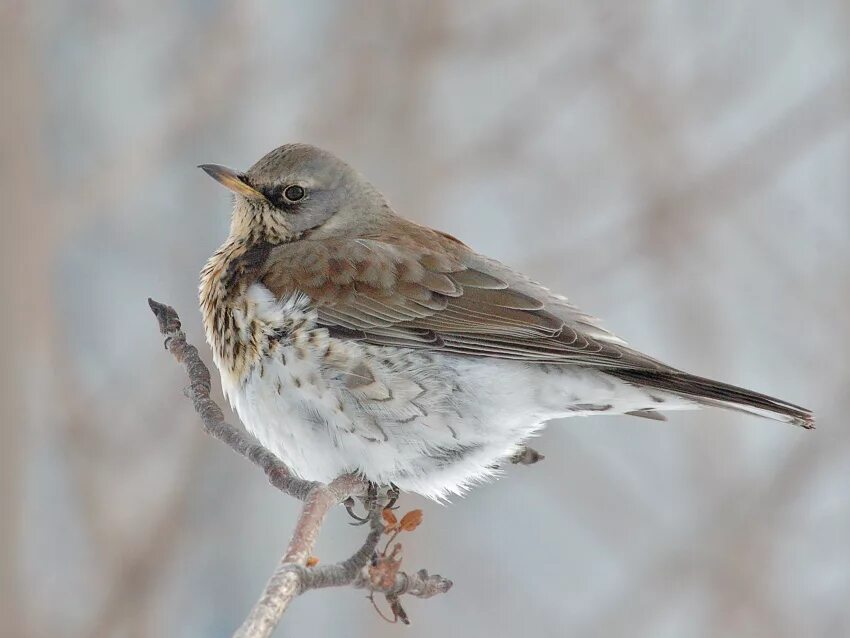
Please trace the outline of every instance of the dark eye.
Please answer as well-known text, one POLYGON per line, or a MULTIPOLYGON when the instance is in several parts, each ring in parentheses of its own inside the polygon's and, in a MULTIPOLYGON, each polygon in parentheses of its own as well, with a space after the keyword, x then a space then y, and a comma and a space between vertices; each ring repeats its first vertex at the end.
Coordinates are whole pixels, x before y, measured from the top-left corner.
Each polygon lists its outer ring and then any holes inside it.
POLYGON ((292 185, 287 187, 284 191, 284 197, 288 200, 292 202, 300 200, 305 196, 305 190, 300 186, 296 185, 292 185))

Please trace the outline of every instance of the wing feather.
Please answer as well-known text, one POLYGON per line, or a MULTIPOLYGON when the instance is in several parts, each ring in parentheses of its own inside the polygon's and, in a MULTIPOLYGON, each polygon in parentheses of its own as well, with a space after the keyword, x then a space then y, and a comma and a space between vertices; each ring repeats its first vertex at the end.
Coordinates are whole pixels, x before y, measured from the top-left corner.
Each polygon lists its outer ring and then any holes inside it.
POLYGON ((426 249, 421 242, 408 241, 404 237, 302 240, 273 248, 259 278, 279 298, 299 290, 316 303, 320 323, 342 338, 358 339, 377 344, 436 349, 465 355, 486 356, 552 363, 575 363, 608 367, 669 368, 625 346, 623 341, 601 328, 595 320, 536 283, 436 233, 430 238, 436 247, 426 249))

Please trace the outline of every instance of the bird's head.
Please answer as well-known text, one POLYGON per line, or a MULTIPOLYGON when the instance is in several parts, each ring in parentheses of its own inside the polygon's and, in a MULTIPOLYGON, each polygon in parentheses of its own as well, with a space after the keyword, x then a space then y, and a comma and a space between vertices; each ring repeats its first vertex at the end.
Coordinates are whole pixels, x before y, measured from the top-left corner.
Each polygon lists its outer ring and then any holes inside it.
POLYGON ((327 151, 305 144, 288 144, 279 147, 265 155, 244 173, 220 165, 204 164, 199 167, 235 194, 231 235, 257 237, 273 243, 292 241, 320 231, 322 236, 344 234, 353 227, 368 226, 390 213, 382 194, 346 163, 327 151))

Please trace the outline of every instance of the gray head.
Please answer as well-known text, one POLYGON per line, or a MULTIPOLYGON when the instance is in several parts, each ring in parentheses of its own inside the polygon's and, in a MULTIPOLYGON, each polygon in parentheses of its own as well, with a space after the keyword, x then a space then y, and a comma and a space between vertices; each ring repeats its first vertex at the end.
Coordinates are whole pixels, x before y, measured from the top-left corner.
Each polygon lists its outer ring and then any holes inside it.
POLYGON ((326 224, 341 228, 386 207, 382 195, 349 165, 329 152, 307 144, 287 144, 274 149, 259 160, 246 172, 242 173, 219 165, 205 165, 199 166, 215 179, 235 193, 233 232, 263 233, 276 241, 287 241, 295 239, 326 224))

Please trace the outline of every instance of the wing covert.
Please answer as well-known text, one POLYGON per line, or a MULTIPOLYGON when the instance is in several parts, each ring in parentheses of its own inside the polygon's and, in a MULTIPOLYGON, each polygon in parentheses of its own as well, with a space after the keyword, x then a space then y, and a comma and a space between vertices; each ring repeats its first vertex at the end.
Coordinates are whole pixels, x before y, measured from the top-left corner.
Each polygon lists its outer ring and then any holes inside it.
POLYGON ((553 363, 573 363, 608 367, 657 368, 666 366, 625 346, 623 341, 599 327, 595 320, 536 283, 456 243, 432 251, 412 242, 391 242, 368 238, 333 238, 316 241, 304 240, 274 247, 259 280, 280 298, 298 290, 309 296, 317 306, 319 322, 341 337, 377 344, 435 349, 461 354, 553 363))

